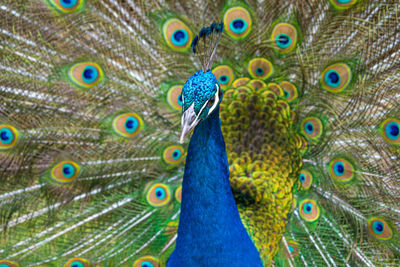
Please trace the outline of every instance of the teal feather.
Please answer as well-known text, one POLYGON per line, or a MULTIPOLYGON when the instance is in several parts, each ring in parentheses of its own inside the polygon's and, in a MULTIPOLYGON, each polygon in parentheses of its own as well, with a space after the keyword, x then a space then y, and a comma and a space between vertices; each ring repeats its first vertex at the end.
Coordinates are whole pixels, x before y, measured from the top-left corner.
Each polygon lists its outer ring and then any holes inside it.
MULTIPOLYGON (((188 142, 179 145, 181 108, 187 109, 179 91, 189 77, 206 66, 212 70, 223 91, 223 99, 220 105, 221 128, 226 145, 226 155, 215 155, 215 163, 229 163, 230 183, 241 221, 236 226, 242 224, 265 266, 396 266, 400 264, 399 158, 400 154, 399 37, 399 2, 394 0, 376 1, 339 0, 281 1, 205 1, 33 0, 1 0, 0 5, 0 182, 0 266, 91 266, 165 266, 175 247, 177 239, 181 202, 195 197, 180 187, 187 181, 185 166, 196 166, 188 160, 201 154, 188 155, 188 142), (204 61, 203 43, 199 41, 198 56, 192 54, 190 43, 202 28, 209 26, 213 21, 225 23, 213 63, 204 61), (289 88, 288 81, 296 88, 297 96, 292 101, 289 88), (317 118, 321 124, 311 121, 313 128, 304 128, 310 117, 317 118), (310 184, 300 175, 306 171, 312 176, 310 184), (286 27, 286 31, 277 31, 277 26, 286 27)), ((209 225, 197 241, 215 242, 220 233, 209 225)), ((180 262, 190 262, 187 253, 174 253, 180 262)), ((214 91, 203 95, 201 105, 215 96, 214 91)), ((217 263, 229 263, 229 254, 222 259, 215 255, 217 263)), ((216 216, 205 211, 198 216, 216 216)), ((213 110, 210 102, 205 111, 213 110)))

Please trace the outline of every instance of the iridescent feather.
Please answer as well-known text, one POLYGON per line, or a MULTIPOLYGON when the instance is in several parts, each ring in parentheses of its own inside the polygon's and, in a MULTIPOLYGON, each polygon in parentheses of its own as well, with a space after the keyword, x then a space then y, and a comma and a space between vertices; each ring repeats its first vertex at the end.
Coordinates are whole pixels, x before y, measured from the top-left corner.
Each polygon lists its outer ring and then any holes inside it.
POLYGON ((400 164, 399 25, 399 2, 394 0, 225 1, 14 0, 1 0, 0 5, 0 96, 0 233, 0 266, 164 266, 174 249, 182 199, 182 178, 186 159, 187 143, 179 145, 183 84, 196 71, 211 69, 223 91, 223 100, 220 106, 221 126, 228 154, 231 186, 242 221, 266 266, 398 266, 400 262, 399 231, 400 164), (220 43, 217 50, 202 50, 203 44, 200 39, 198 49, 208 56, 198 58, 192 54, 191 43, 203 27, 208 27, 213 21, 224 22, 223 34, 213 41, 220 43))

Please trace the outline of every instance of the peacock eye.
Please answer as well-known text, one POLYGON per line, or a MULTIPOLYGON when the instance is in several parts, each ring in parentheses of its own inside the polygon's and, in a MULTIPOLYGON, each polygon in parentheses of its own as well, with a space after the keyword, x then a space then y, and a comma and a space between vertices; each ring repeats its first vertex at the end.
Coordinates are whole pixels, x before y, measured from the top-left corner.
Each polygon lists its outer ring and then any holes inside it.
POLYGON ((92 62, 82 62, 74 65, 69 69, 68 74, 70 80, 73 84, 77 86, 85 89, 90 88, 95 86, 101 82, 104 76, 103 71, 100 66, 96 63, 92 62))
POLYGON ((59 11, 63 13, 71 13, 76 12, 82 9, 84 5, 85 0, 50 0, 49 3, 59 11))
POLYGON ((151 186, 146 195, 147 202, 151 205, 155 207, 159 207, 164 206, 170 202, 171 198, 171 193, 169 187, 164 184, 160 183, 158 183, 151 186))
POLYGON ((180 111, 182 110, 183 102, 182 85, 173 85, 169 90, 167 96, 167 101, 170 106, 171 107, 175 110, 180 111))
POLYGON ((393 232, 391 227, 390 226, 383 218, 379 217, 373 217, 368 220, 368 229, 370 234, 377 239, 382 240, 388 240, 392 238, 393 236, 393 232))
POLYGON ((62 183, 66 183, 71 182, 77 178, 80 172, 81 166, 76 163, 76 162, 68 160, 59 163, 52 168, 50 172, 51 173, 51 177, 58 182, 62 183))
POLYGON ((91 262, 83 258, 73 258, 69 260, 64 264, 64 267, 87 267, 91 266, 91 262))
POLYGON ((134 262, 133 267, 158 267, 160 266, 160 262, 159 259, 151 256, 144 256, 140 258, 139 258, 134 262))

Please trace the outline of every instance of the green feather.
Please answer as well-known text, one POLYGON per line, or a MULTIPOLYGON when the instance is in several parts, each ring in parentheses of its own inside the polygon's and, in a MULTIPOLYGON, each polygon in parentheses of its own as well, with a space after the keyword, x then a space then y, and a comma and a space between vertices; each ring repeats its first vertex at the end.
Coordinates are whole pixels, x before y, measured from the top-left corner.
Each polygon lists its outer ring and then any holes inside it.
POLYGON ((400 265, 399 226, 399 125, 400 120, 398 18, 399 4, 395 1, 266 1, 127 1, 95 0, 77 1, 76 9, 58 9, 56 0, 3 0, 0 4, 0 52, 2 56, 0 78, 0 265, 21 266, 58 266, 90 263, 94 266, 133 266, 146 260, 163 267, 174 249, 180 211, 180 194, 187 144, 179 145, 180 124, 179 95, 169 100, 170 88, 181 84, 202 66, 191 53, 190 41, 202 27, 224 20, 228 11, 236 7, 246 10, 251 22, 235 14, 227 21, 212 69, 217 78, 231 72, 221 105, 221 125, 227 147, 232 187, 244 225, 257 247, 266 266, 396 266, 400 265), (264 80, 261 73, 249 73, 249 61, 261 57, 271 62, 275 72, 264 80), (314 138, 305 132, 302 122, 311 117, 320 119, 322 132, 314 138), (290 82, 297 89, 297 97, 292 101, 285 95, 285 82, 290 82), (297 32, 294 48, 286 50, 294 41, 286 38, 291 29, 297 32), (293 26, 273 37, 276 26, 293 26), (239 86, 233 87, 237 78, 250 78, 239 86), (302 181, 301 174, 312 175, 308 185, 302 181), (167 31, 165 25, 175 19, 180 21, 167 31), (310 217, 316 206, 319 212, 315 220, 310 217), (79 64, 97 63, 86 69, 79 64), (308 212, 306 203, 316 204, 308 212))

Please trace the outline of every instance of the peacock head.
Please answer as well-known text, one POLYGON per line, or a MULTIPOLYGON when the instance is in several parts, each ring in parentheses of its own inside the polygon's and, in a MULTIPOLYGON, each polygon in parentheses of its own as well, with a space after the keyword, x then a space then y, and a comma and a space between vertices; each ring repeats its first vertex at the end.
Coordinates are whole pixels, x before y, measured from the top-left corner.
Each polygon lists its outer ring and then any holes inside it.
POLYGON ((218 82, 214 74, 209 70, 205 72, 201 70, 194 74, 187 80, 182 89, 183 113, 181 123, 182 130, 181 132, 180 143, 183 143, 185 136, 201 121, 206 119, 210 114, 216 110, 222 99, 222 91, 218 82))

